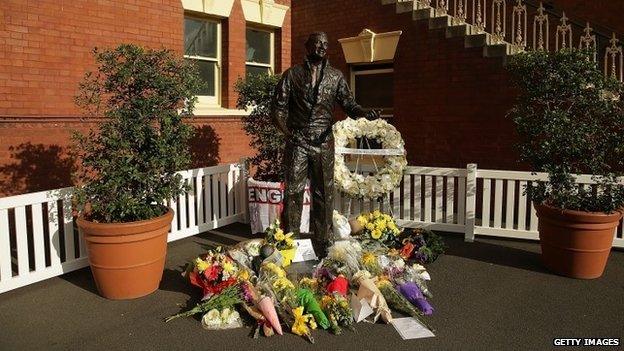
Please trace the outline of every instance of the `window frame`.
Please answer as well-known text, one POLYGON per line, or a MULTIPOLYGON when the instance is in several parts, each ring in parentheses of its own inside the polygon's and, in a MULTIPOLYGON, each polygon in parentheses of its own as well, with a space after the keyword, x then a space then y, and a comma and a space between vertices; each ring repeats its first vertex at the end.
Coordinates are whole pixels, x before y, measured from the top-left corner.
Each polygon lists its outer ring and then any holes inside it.
MULTIPOLYGON (((359 67, 363 69, 354 69, 359 66, 352 66, 350 70, 350 85, 351 91, 354 97, 357 101, 356 94, 356 86, 355 82, 356 76, 361 75, 370 75, 377 74, 392 73, 394 78, 394 67, 384 67, 376 68, 366 65, 366 67, 359 67)), ((392 114, 381 114, 380 117, 386 119, 392 119, 394 116, 394 106, 389 106, 392 110, 392 114)), ((394 80, 393 83, 394 86, 394 80)))
POLYGON ((247 74, 247 66, 261 67, 269 69, 269 75, 275 74, 275 30, 268 28, 264 28, 257 26, 247 24, 245 31, 245 38, 246 36, 245 45, 245 77, 247 74), (269 40, 270 48, 270 61, 268 64, 255 62, 251 62, 247 61, 247 30, 251 30, 249 29, 269 33, 270 35, 270 42, 269 40))
POLYGON ((222 89, 221 90, 222 74, 222 27, 220 19, 186 12, 184 16, 185 21, 187 18, 201 21, 215 23, 217 32, 216 54, 216 58, 213 58, 201 56, 183 54, 184 59, 211 62, 215 62, 215 71, 214 78, 215 94, 214 96, 208 95, 197 95, 198 100, 197 103, 197 107, 220 107, 221 103, 222 89))

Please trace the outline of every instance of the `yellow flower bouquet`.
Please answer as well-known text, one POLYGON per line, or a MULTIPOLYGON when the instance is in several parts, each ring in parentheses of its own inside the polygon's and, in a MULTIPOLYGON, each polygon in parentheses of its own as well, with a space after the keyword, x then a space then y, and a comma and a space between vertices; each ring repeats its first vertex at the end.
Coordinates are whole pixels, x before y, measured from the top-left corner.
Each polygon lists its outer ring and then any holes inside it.
POLYGON ((393 218, 389 215, 381 212, 378 210, 372 211, 374 212, 360 214, 356 219, 357 221, 363 228, 360 233, 361 239, 366 240, 379 242, 388 245, 395 243, 398 239, 401 233, 401 229, 397 225, 393 218))
POLYGON ((292 261, 296 253, 296 246, 295 242, 293 238, 293 232, 285 233, 280 227, 280 222, 277 218, 265 231, 265 242, 275 247, 282 254, 283 260, 282 266, 285 267, 289 265, 292 261))

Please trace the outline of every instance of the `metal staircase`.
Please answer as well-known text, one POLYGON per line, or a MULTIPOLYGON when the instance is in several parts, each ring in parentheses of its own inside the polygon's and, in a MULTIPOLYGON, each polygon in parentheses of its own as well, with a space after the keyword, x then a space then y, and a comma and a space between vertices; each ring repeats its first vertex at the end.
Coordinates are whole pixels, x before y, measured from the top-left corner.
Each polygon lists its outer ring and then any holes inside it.
POLYGON ((541 50, 550 51, 577 48, 594 50, 594 59, 606 74, 623 81, 623 66, 624 56, 615 32, 609 36, 592 28, 588 22, 584 25, 569 19, 564 13, 559 14, 553 10, 544 8, 543 4, 527 0, 380 0, 385 5, 395 4, 397 13, 411 13, 414 21, 427 21, 430 30, 444 29, 446 38, 464 37, 464 46, 468 48, 482 47, 484 57, 501 57, 505 63, 507 57, 528 50, 541 50))

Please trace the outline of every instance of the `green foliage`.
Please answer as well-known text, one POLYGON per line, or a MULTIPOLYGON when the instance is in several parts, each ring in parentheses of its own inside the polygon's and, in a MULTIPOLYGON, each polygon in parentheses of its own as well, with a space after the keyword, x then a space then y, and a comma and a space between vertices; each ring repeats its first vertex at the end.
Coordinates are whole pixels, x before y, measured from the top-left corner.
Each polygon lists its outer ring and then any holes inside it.
POLYGON ((444 253, 447 248, 441 236, 436 234, 429 230, 423 229, 422 234, 426 245, 421 246, 418 250, 421 254, 424 254, 425 259, 425 263, 429 264, 434 262, 438 257, 444 253))
POLYGON ((520 93, 516 104, 510 112, 521 138, 519 149, 522 161, 530 162, 534 171, 549 172, 549 182, 538 182, 537 186, 529 187, 527 193, 535 203, 546 203, 557 208, 611 213, 624 205, 624 186, 617 183, 617 177, 622 175, 624 157, 624 110, 620 98, 623 89, 621 83, 612 78, 606 78, 590 58, 591 52, 573 50, 551 53, 539 51, 515 55, 508 66, 520 93), (577 186, 574 174, 590 173, 597 184, 597 194, 577 186))
POLYGON ((283 134, 279 131, 273 122, 270 113, 271 101, 275 87, 280 79, 280 75, 250 75, 245 80, 239 79, 236 83, 235 88, 239 95, 237 103, 237 108, 252 108, 251 114, 242 118, 244 131, 251 137, 250 146, 258 151, 250 161, 251 165, 256 166, 255 179, 265 181, 284 181, 284 164, 283 160, 285 141, 283 134))
POLYGON ((76 194, 76 202, 87 218, 99 222, 126 222, 149 219, 163 214, 166 210, 163 205, 167 199, 184 191, 182 180, 175 172, 188 167, 189 161, 188 141, 193 129, 183 121, 191 116, 196 99, 194 94, 202 86, 195 68, 176 54, 167 50, 153 50, 125 44, 113 49, 101 51, 94 49, 97 71, 88 73, 80 84, 76 104, 96 116, 104 116, 98 132, 91 130, 87 135, 74 133, 74 153, 82 162, 76 194))

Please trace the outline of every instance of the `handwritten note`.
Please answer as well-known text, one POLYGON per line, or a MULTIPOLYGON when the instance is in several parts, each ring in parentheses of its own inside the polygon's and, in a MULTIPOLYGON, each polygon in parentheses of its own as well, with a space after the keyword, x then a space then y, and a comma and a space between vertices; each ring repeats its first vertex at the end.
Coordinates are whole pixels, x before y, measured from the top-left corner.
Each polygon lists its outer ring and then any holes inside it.
POLYGON ((298 239, 294 241, 296 242, 297 248, 295 256, 292 262, 300 262, 312 260, 317 260, 318 258, 315 252, 312 244, 311 239, 298 239))

